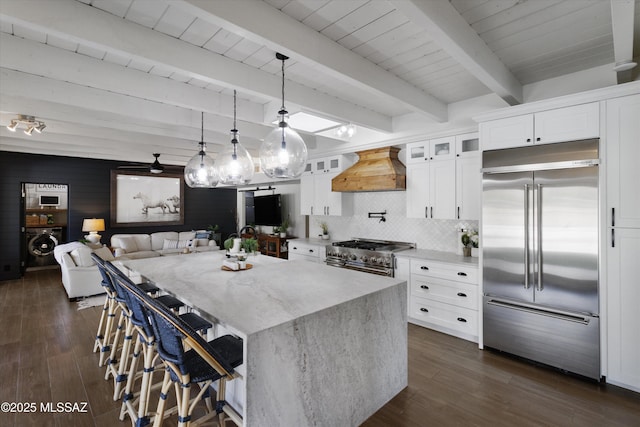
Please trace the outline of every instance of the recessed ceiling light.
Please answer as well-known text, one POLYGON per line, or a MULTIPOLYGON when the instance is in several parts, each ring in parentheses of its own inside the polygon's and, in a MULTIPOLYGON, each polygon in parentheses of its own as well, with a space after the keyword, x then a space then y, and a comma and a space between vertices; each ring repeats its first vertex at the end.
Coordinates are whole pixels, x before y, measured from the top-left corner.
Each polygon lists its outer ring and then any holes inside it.
MULTIPOLYGON (((297 112, 291 115, 290 115, 288 123, 290 127, 307 132, 313 133, 318 132, 335 127, 340 125, 342 123, 303 112, 297 112)), ((277 120, 272 123, 277 125, 278 121, 277 120)))

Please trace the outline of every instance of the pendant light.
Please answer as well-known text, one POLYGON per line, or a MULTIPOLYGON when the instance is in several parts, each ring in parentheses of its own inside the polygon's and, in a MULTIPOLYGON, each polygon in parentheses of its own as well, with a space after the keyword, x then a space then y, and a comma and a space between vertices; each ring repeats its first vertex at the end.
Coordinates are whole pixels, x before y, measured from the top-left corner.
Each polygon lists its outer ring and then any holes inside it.
POLYGON ((217 157, 217 168, 221 184, 240 185, 247 184, 252 180, 254 173, 254 164, 250 154, 239 142, 238 137, 238 132, 236 124, 236 90, 234 90, 233 124, 231 144, 226 147, 217 157))
POLYGON ((205 151, 206 147, 203 138, 203 127, 204 113, 202 113, 201 126, 201 135, 200 148, 199 152, 190 159, 184 169, 185 181, 188 186, 194 188, 212 188, 216 186, 218 182, 218 178, 214 160, 207 156, 205 151))
POLYGON ((294 178, 298 177, 303 173, 307 159, 307 149, 303 140, 297 132, 290 127, 285 120, 287 113, 284 103, 284 61, 290 58, 277 52, 275 57, 282 62, 282 106, 278 113, 280 116, 280 121, 277 128, 273 129, 265 138, 260 148, 260 162, 262 171, 270 178, 294 178))

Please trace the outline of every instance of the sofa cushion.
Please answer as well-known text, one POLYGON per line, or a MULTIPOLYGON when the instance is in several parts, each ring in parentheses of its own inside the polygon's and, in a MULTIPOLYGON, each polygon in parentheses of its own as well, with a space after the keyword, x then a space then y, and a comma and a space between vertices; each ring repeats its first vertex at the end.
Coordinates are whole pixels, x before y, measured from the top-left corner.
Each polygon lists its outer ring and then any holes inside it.
POLYGON ((92 250, 88 247, 85 246, 74 249, 70 254, 76 266, 83 267, 87 267, 91 266, 95 264, 91 256, 92 250))
POLYGON ((133 236, 123 236, 119 238, 120 246, 127 253, 137 252, 139 250, 138 247, 136 240, 133 236))
POLYGON ((93 252, 101 258, 106 261, 111 261, 115 260, 115 258, 109 248, 105 247, 100 247, 102 248, 95 249, 93 252))
POLYGON ((196 238, 196 232, 194 231, 182 231, 184 232, 179 232, 178 236, 178 240, 192 240, 196 238))
POLYGON ((163 232, 158 232, 150 234, 151 243, 151 247, 148 249, 157 251, 163 249, 164 241, 167 240, 179 240, 179 233, 172 231, 165 231, 163 232))
POLYGON ((141 259, 146 258, 157 257, 161 256, 161 253, 156 251, 137 251, 139 252, 130 253, 126 253, 126 254, 122 256, 117 258, 119 260, 125 260, 141 259))

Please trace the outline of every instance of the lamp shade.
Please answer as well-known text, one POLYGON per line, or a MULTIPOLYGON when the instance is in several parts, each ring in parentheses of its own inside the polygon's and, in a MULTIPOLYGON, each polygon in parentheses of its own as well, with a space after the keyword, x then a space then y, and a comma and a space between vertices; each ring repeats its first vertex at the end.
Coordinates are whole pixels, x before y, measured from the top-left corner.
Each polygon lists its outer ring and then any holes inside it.
POLYGON ((104 219, 99 219, 93 218, 91 219, 84 219, 83 222, 82 231, 87 232, 93 232, 104 231, 105 229, 105 224, 104 219))
POLYGON ((184 168, 185 181, 188 186, 192 188, 214 188, 218 183, 218 175, 216 169, 214 160, 207 155, 202 147, 200 152, 192 157, 184 168))
POLYGON ((222 184, 233 185, 242 185, 247 184, 253 179, 255 166, 250 153, 238 142, 237 131, 230 145, 228 145, 218 154, 216 162, 220 181, 222 184))

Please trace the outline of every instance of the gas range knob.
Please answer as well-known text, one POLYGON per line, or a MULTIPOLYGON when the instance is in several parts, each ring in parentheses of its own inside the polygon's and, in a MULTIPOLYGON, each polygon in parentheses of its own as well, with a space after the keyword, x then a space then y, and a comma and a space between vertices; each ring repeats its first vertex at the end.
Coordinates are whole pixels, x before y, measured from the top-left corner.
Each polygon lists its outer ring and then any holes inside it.
POLYGON ((350 254, 352 255, 349 255, 349 259, 355 261, 357 258, 358 257, 354 254, 350 254))
POLYGON ((365 263, 370 259, 365 255, 364 255, 360 257, 360 260, 365 263))

